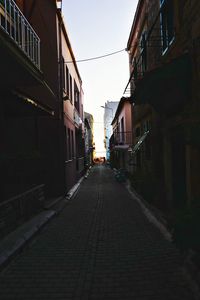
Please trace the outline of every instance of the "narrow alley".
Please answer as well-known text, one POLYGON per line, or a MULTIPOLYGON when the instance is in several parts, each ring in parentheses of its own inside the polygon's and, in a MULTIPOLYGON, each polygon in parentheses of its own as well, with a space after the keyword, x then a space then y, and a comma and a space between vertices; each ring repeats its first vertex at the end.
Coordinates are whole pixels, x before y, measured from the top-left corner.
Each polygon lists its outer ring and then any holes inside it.
POLYGON ((173 244, 166 240, 154 225, 148 221, 137 202, 129 193, 123 184, 116 181, 112 170, 104 165, 97 165, 92 168, 88 178, 83 181, 77 194, 65 207, 36 237, 25 249, 22 253, 15 258, 0 274, 0 299, 18 299, 22 300, 45 299, 65 300, 91 299, 150 300, 166 300, 178 299, 185 300, 193 300, 188 284, 182 272, 181 259, 173 244))

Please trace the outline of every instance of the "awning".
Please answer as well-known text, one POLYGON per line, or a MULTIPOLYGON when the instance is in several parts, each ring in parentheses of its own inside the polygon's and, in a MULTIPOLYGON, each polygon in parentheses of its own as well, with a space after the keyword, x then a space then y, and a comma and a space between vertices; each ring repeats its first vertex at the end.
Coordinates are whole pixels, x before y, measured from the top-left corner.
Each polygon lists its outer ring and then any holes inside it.
POLYGON ((138 151, 146 138, 148 136, 149 132, 150 131, 146 131, 140 138, 136 144, 134 145, 132 150, 131 153, 133 155, 138 151))

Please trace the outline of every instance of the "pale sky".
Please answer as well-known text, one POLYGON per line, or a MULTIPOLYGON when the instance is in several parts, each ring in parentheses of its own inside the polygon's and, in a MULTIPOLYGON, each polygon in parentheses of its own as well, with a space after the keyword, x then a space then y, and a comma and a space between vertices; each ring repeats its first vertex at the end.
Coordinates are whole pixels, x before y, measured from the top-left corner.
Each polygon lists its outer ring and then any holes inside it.
MULTIPOLYGON (((76 60, 84 59, 99 56, 127 48, 126 47, 131 28, 137 3, 137 0, 63 0, 63 13, 66 27, 76 60)), ((99 106, 104 105, 107 100, 112 101, 119 101, 122 95, 129 78, 128 53, 125 51, 102 59, 87 62, 77 63, 83 83, 84 97, 84 110, 92 114, 94 118, 96 151, 104 151, 103 141, 104 137, 103 126, 103 117, 104 109, 99 106)))

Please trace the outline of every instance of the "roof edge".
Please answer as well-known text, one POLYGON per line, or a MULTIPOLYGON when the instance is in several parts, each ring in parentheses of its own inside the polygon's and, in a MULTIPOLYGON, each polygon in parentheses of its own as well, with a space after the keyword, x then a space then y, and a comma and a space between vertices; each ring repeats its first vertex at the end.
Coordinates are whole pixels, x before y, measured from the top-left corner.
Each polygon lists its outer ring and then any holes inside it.
POLYGON ((137 6, 136 11, 134 17, 134 18, 131 29, 128 40, 127 45, 127 50, 130 50, 132 38, 135 32, 136 26, 138 21, 139 15, 140 17, 140 12, 142 8, 142 4, 143 5, 145 0, 139 0, 137 6))

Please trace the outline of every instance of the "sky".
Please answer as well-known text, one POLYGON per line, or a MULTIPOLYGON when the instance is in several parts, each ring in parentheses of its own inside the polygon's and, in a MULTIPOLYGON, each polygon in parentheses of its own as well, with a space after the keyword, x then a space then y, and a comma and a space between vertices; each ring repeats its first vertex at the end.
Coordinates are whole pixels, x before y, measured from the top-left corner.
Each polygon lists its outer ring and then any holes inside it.
MULTIPOLYGON (((72 47, 76 60, 86 59, 103 55, 118 51, 126 48, 138 0, 63 0, 62 11, 66 27, 72 47)), ((125 50, 117 54, 100 59, 87 62, 77 63, 83 84, 84 98, 84 110, 94 116, 94 136, 97 155, 103 156, 105 151, 103 144, 104 135, 103 124, 103 119, 104 109, 100 107, 104 105, 106 101, 119 101, 122 96, 129 78, 128 54, 125 50)))

